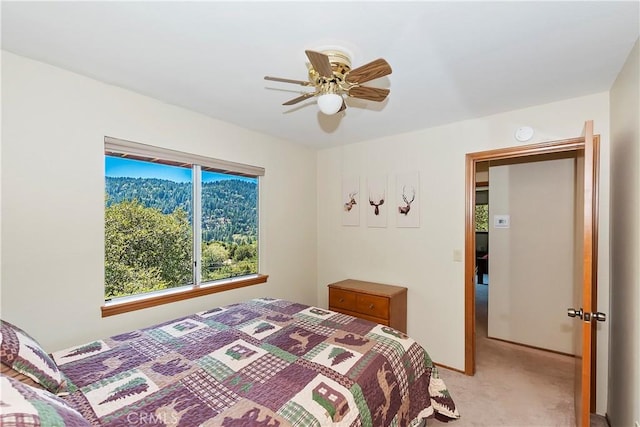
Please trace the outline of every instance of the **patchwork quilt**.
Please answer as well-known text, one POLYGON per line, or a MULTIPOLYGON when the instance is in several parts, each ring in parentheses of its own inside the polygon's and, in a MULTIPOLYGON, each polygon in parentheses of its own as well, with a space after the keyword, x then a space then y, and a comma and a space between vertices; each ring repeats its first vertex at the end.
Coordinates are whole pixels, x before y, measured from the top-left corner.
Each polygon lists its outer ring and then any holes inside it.
POLYGON ((54 353, 53 358, 68 380, 69 395, 63 398, 93 424, 108 426, 138 425, 197 426, 265 426, 417 426, 428 416, 455 419, 459 416, 452 398, 425 350, 407 335, 389 327, 327 310, 279 299, 263 298, 216 308, 157 325, 85 344, 54 353))

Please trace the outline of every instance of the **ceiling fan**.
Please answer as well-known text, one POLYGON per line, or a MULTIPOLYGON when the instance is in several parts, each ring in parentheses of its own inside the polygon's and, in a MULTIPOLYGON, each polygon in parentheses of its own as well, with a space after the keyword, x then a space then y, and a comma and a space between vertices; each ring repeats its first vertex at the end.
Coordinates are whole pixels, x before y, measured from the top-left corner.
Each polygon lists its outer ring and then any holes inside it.
POLYGON ((346 109, 346 104, 342 95, 379 102, 383 101, 389 95, 390 89, 368 87, 362 86, 363 83, 392 74, 392 69, 385 59, 380 58, 352 70, 350 56, 341 50, 328 50, 320 51, 304 50, 310 62, 307 81, 265 76, 266 80, 297 84, 304 86, 314 87, 316 91, 303 94, 282 104, 283 105, 293 105, 312 97, 318 96, 318 107, 323 114, 331 115, 346 109))

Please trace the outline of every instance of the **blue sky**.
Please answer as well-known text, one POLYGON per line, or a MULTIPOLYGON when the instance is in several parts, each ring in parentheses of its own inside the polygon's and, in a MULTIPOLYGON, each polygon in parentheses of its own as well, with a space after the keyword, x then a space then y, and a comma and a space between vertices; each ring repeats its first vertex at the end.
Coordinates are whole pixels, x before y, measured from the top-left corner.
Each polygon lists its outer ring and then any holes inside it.
MULTIPOLYGON (((107 156, 105 156, 105 175, 108 177, 124 177, 165 179, 177 182, 191 182, 191 169, 165 165, 129 159, 107 156)), ((255 183, 255 179, 209 172, 203 172, 203 182, 217 181, 227 179, 239 179, 255 183)))

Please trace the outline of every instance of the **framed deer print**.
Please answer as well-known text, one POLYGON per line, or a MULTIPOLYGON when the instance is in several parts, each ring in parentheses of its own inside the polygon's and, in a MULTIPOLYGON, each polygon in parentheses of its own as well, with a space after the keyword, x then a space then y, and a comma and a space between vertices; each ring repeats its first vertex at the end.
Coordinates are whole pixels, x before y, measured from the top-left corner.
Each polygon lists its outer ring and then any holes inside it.
POLYGON ((355 176, 350 177, 343 177, 342 186, 342 225, 347 226, 359 226, 360 222, 360 204, 359 200, 360 188, 360 182, 359 177, 355 176))
POLYGON ((368 178, 368 203, 366 203, 367 213, 367 225, 370 227, 387 227, 387 213, 388 209, 387 192, 387 175, 379 175, 368 178))
POLYGON ((395 205, 396 227, 419 227, 420 212, 419 193, 419 175, 417 171, 412 173, 401 174, 397 174, 396 185, 395 205))

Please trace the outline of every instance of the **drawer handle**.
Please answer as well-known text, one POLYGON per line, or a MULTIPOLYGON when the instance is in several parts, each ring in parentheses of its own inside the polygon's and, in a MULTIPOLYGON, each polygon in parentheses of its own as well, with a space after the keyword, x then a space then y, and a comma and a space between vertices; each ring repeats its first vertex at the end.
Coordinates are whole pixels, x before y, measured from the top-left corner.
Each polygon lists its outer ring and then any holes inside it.
POLYGON ((344 300, 345 299, 341 298, 339 300, 340 303, 344 302, 344 300))
POLYGON ((370 304, 369 307, 369 309, 373 310, 374 308, 374 304, 370 304))

